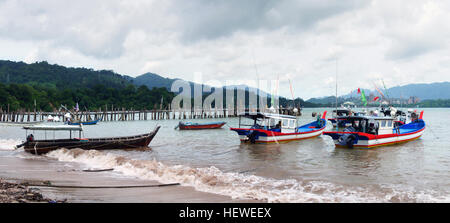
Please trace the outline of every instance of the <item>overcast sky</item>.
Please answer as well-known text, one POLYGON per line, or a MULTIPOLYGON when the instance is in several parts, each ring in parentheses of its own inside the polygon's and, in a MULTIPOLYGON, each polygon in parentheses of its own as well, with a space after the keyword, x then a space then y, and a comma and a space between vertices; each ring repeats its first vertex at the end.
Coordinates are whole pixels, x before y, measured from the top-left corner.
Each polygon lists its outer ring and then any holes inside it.
POLYGON ((388 87, 413 83, 450 82, 450 1, 407 0, 403 1, 364 1, 358 0, 320 1, 316 0, 280 1, 250 0, 243 1, 231 0, 218 1, 210 0, 129 1, 109 0, 48 1, 32 0, 0 0, 0 59, 26 62, 45 61, 66 66, 113 70, 124 75, 135 76, 148 72, 156 73, 166 77, 193 80, 195 72, 202 72, 204 80, 219 80, 263 79, 270 80, 280 78, 280 95, 291 97, 288 79, 292 80, 295 97, 310 98, 335 94, 335 74, 338 73, 339 94, 347 93, 357 88, 373 88, 373 82, 380 86, 382 78, 388 87))

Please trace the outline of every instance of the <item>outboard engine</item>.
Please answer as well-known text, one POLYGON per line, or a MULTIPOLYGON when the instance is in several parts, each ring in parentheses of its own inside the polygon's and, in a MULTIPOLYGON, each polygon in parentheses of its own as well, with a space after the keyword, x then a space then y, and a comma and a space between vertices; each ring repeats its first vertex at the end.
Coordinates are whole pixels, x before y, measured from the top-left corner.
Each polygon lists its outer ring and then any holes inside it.
MULTIPOLYGON (((339 145, 346 146, 349 148, 353 148, 353 146, 356 142, 357 144, 357 138, 355 135, 351 134, 341 134, 341 135, 338 139, 339 145)), ((343 130, 345 131, 342 132, 354 132, 356 131, 354 127, 349 127, 343 130)))
POLYGON ((252 130, 250 130, 248 135, 247 136, 250 142, 254 144, 256 142, 257 134, 259 132, 252 130))
POLYGON ((15 147, 16 149, 20 148, 26 144, 26 143, 34 141, 34 137, 33 134, 31 134, 27 136, 26 141, 19 145, 16 145, 15 147))

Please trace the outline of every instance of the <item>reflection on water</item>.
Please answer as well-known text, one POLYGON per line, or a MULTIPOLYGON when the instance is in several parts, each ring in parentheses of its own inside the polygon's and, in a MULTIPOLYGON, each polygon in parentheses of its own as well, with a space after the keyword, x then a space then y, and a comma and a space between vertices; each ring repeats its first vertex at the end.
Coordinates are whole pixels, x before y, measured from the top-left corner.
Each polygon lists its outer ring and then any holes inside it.
POLYGON ((282 152, 281 147, 279 144, 250 144, 244 143, 240 145, 239 146, 240 151, 254 160, 267 161, 274 161, 280 158, 282 152))

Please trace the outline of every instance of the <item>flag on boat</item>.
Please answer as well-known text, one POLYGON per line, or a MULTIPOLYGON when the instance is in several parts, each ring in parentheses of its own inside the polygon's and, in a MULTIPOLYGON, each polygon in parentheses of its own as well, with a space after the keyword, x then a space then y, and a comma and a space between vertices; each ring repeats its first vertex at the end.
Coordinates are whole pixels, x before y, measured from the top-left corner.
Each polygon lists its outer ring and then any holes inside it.
POLYGON ((364 106, 367 106, 367 99, 366 99, 364 90, 362 90, 361 93, 361 100, 364 106))
POLYGON ((374 98, 373 101, 376 101, 380 98, 378 96, 374 98))
POLYGON ((382 80, 383 85, 385 90, 386 95, 389 99, 389 96, 388 91, 384 82, 384 80, 382 80))
POLYGON ((361 92, 360 88, 358 88, 357 93, 357 94, 361 94, 361 92))

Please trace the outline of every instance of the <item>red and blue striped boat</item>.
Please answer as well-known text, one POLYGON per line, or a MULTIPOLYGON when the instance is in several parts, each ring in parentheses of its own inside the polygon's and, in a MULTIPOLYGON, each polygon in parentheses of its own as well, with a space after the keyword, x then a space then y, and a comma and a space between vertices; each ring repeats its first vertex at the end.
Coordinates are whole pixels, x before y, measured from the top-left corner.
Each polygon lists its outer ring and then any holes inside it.
POLYGON ((201 123, 183 122, 179 122, 179 125, 174 129, 178 128, 181 130, 192 130, 211 129, 218 129, 223 127, 226 123, 227 122, 217 122, 201 123))
POLYGON ((298 126, 297 119, 295 116, 265 113, 252 113, 246 112, 239 115, 239 128, 230 128, 230 130, 235 131, 239 136, 241 142, 258 143, 275 143, 292 141, 312 138, 320 136, 326 128, 326 110, 323 115, 318 116, 317 120, 305 125, 298 126), (241 117, 252 119, 254 123, 249 126, 250 128, 243 128, 240 126, 248 126, 241 123, 241 117))
POLYGON ((414 119, 409 123, 405 124, 395 121, 395 119, 391 117, 354 116, 347 119, 351 124, 351 126, 342 131, 331 131, 325 132, 322 134, 332 137, 336 147, 361 148, 365 148, 366 149, 395 144, 403 143, 420 138, 425 131, 426 125, 423 119, 423 110, 418 119, 414 119))

